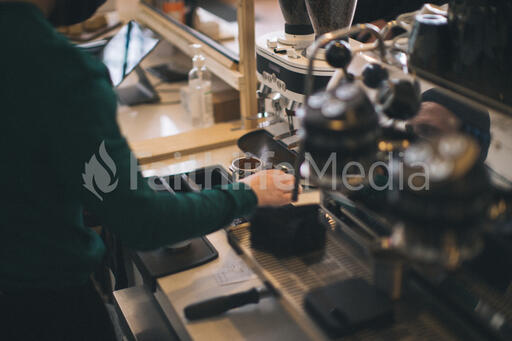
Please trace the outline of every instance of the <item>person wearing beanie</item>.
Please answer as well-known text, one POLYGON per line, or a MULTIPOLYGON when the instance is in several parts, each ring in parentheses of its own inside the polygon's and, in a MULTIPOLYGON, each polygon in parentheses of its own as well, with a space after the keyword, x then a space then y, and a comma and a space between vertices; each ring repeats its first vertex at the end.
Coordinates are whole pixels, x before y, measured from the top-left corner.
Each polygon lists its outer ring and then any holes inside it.
POLYGON ((422 95, 422 105, 418 114, 408 122, 414 131, 418 136, 427 138, 433 135, 454 132, 462 132, 471 136, 479 143, 481 150, 481 159, 485 161, 489 149, 491 140, 490 127, 490 117, 488 112, 481 110, 461 101, 452 98, 435 87, 426 91, 422 95))

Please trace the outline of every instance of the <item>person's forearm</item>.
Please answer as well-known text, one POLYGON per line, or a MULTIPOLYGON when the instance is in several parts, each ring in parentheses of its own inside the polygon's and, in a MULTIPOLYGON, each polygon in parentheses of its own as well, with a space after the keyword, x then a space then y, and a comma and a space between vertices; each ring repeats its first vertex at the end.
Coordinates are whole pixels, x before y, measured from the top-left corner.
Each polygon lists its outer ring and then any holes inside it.
POLYGON ((231 188, 223 190, 217 189, 209 190, 198 193, 191 193, 171 195, 162 195, 145 191, 143 194, 135 193, 104 213, 104 225, 117 234, 122 241, 129 246, 138 249, 151 249, 181 241, 209 233, 225 226, 237 217, 251 213, 257 203, 253 192, 242 187, 237 190, 231 188))
MULTIPOLYGON (((127 245, 136 249, 152 249, 209 233, 214 231, 228 224, 235 218, 251 213, 257 204, 257 199, 254 193, 242 184, 224 186, 198 193, 184 193, 170 194, 166 192, 156 192, 150 189, 146 181, 139 176, 137 189, 130 189, 125 175, 118 178, 118 187, 108 194, 103 194, 101 201, 91 193, 84 192, 87 202, 87 208, 100 217, 102 224, 113 232, 127 245)), ((126 169, 119 169, 121 174, 127 174, 126 169)))
POLYGON ((82 189, 84 205, 88 211, 98 216, 103 225, 114 232, 121 240, 129 246, 138 249, 150 249, 184 240, 211 232, 231 222, 234 218, 248 214, 257 206, 257 198, 254 192, 242 184, 238 184, 238 189, 228 188, 224 190, 218 189, 208 190, 200 193, 172 194, 153 191, 137 170, 136 163, 124 138, 115 136, 105 142, 103 154, 108 154, 116 168, 115 177, 111 182, 116 185, 106 193, 101 193, 99 197, 85 187, 82 189), (136 174, 137 183, 134 187, 133 178, 136 174))

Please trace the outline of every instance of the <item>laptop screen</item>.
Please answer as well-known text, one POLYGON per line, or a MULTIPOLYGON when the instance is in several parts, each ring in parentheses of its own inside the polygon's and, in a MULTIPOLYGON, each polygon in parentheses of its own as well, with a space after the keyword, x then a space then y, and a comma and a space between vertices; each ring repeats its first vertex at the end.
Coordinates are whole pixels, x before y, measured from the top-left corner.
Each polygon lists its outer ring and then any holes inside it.
POLYGON ((133 21, 131 21, 121 29, 105 46, 102 55, 102 61, 108 68, 113 86, 117 87, 135 68, 156 46, 160 40, 156 38, 151 30, 142 28, 140 25, 133 21))

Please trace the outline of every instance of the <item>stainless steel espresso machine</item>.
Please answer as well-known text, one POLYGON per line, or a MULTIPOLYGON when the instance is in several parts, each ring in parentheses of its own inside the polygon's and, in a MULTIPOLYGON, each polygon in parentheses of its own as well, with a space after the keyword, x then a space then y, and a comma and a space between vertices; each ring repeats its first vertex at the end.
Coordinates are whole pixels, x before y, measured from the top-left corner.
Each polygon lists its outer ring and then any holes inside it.
MULTIPOLYGON (((319 218, 325 228, 325 244, 313 250, 286 256, 258 248, 246 227, 234 227, 229 234, 232 243, 265 281, 270 292, 287 308, 312 339, 330 340, 512 340, 512 189, 499 184, 497 174, 484 163, 485 133, 474 128, 450 130, 447 113, 436 131, 424 129, 429 107, 424 105, 424 91, 436 85, 442 105, 455 111, 452 100, 463 106, 465 114, 476 110, 484 116, 489 112, 510 115, 512 92, 506 77, 511 71, 509 38, 512 34, 512 5, 509 1, 451 0, 448 11, 441 9, 402 16, 381 29, 368 24, 318 32, 314 43, 305 48, 307 37, 312 32, 304 29, 304 38, 295 38, 289 25, 308 26, 307 16, 284 15, 287 21, 286 34, 267 37, 258 45, 258 74, 263 83, 259 95, 280 94, 280 108, 284 110, 294 100, 302 105, 296 114, 301 118, 295 172, 297 189, 304 182, 321 191, 319 218), (339 81, 327 90, 320 80, 322 70, 348 69, 356 58, 354 49, 342 40, 362 32, 373 35, 376 41, 366 47, 366 66, 357 75, 344 72, 339 81), (300 46, 298 59, 293 52, 279 53, 279 47, 300 46), (387 40, 383 39, 396 27, 406 32, 387 40), (292 74, 305 81, 302 85, 282 76, 292 74), (472 68, 484 65, 489 74, 472 68), (478 44, 468 38, 477 32, 478 44)), ((319 2, 307 1, 299 10, 314 8, 319 2)), ((288 3, 280 1, 285 13, 288 3)), ((318 20, 311 17, 314 27, 318 20)))

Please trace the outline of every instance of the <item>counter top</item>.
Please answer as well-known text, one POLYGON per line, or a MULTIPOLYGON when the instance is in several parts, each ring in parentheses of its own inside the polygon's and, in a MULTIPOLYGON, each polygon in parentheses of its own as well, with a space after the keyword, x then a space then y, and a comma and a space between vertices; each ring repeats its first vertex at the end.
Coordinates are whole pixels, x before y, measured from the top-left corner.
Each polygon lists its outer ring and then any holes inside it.
POLYGON ((312 339, 305 332, 290 316, 279 302, 278 298, 263 298, 260 303, 239 308, 217 317, 191 322, 184 317, 183 310, 185 306, 206 299, 222 295, 227 295, 257 287, 263 286, 261 280, 250 270, 242 259, 229 245, 225 231, 221 230, 207 236, 219 253, 219 258, 202 266, 173 275, 162 278, 157 281, 157 290, 156 297, 176 331, 181 340, 308 340, 312 339), (241 277, 241 281, 229 284, 223 284, 218 280, 219 275, 229 272, 243 272, 248 274, 241 277))

